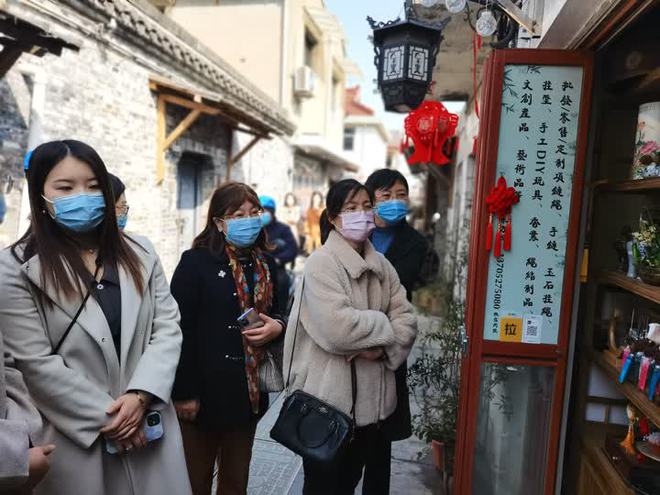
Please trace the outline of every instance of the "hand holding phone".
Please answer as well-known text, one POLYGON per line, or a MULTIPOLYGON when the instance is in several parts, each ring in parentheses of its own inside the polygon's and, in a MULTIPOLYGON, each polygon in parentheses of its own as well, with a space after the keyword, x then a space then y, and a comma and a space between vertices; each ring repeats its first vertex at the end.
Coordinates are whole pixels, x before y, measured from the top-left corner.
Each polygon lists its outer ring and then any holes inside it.
POLYGON ((237 318, 238 325, 239 324, 242 330, 246 330, 251 329, 262 327, 264 323, 257 312, 254 308, 250 308, 237 318))
POLYGON ((242 327, 242 334, 250 345, 258 347, 262 346, 275 339, 281 334, 284 329, 282 323, 264 314, 258 314, 252 307, 237 319, 242 327))
MULTIPOLYGON (((161 414, 157 411, 148 411, 144 418, 143 429, 144 439, 147 442, 151 442, 160 439, 164 433, 161 414)), ((116 454, 118 451, 117 445, 113 441, 106 439, 105 441, 106 451, 111 454, 116 454)))

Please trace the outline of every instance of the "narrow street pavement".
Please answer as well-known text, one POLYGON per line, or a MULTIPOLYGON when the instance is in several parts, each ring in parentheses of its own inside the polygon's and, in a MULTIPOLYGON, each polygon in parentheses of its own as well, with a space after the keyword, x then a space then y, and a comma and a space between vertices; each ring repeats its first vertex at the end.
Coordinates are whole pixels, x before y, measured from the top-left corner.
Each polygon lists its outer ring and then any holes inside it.
MULTIPOLYGON (((281 407, 283 396, 274 395, 271 407, 258 426, 253 453, 250 476, 249 495, 298 495, 302 493, 303 479, 302 460, 271 439, 269 433, 281 407)), ((441 476, 434 468, 428 446, 420 440, 414 437, 405 441, 397 442, 393 445, 391 495, 444 495, 441 476), (419 452, 424 453, 420 458, 419 452)), ((408 362, 412 362, 423 344, 421 338, 430 322, 428 318, 420 315, 420 337, 408 362)), ((413 398, 411 404, 413 415, 418 408, 413 398)), ((361 493, 361 487, 357 488, 356 493, 361 493)))

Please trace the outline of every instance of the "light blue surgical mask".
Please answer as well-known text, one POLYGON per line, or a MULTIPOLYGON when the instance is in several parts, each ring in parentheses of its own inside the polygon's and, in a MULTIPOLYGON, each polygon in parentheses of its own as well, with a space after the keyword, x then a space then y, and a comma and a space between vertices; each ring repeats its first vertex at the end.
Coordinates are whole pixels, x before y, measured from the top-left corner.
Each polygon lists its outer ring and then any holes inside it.
POLYGON ((257 239, 262 229, 262 220, 260 216, 227 220, 226 221, 227 227, 226 238, 229 243, 239 248, 246 248, 252 246, 257 239))
POLYGON ((263 226, 267 226, 271 224, 273 218, 272 214, 268 211, 264 211, 266 212, 262 213, 261 218, 263 226))
POLYGON ((378 216, 381 219, 388 225, 394 225, 399 223, 404 220, 409 211, 407 203, 404 200, 389 200, 378 203, 376 207, 378 216))
POLYGON ((124 230, 127 224, 128 216, 127 212, 126 214, 122 214, 117 217, 117 223, 120 230, 124 230))
POLYGON ((77 232, 88 232, 96 228, 103 221, 105 214, 105 201, 103 195, 99 193, 94 194, 83 193, 79 194, 60 197, 53 200, 44 199, 53 205, 54 213, 52 216, 56 223, 65 228, 77 232))

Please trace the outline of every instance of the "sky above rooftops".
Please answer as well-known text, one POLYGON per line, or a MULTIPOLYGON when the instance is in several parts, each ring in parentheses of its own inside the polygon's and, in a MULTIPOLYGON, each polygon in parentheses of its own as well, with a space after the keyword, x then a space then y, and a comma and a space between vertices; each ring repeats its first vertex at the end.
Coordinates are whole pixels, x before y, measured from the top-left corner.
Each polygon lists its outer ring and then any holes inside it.
MULTIPOLYGON (((374 81, 377 76, 373 61, 374 57, 373 45, 368 39, 372 31, 366 19, 368 15, 372 17, 377 21, 386 21, 404 16, 403 8, 404 0, 325 0, 326 7, 339 18, 347 37, 347 47, 348 57, 359 66, 363 74, 363 79, 350 78, 349 87, 359 83, 361 87, 361 101, 366 105, 374 109, 388 130, 402 130, 405 114, 399 114, 391 112, 385 112, 380 94, 375 92, 377 85, 374 81)), ((444 102, 449 111, 456 112, 463 108, 463 103, 444 102)))

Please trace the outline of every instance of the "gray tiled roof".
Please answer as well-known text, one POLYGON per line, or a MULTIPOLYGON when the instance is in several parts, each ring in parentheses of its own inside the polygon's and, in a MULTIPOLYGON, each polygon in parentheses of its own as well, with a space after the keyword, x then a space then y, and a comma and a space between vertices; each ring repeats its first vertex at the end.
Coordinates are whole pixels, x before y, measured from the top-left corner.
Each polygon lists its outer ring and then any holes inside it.
POLYGON ((167 67, 161 75, 170 76, 172 70, 185 77, 195 86, 202 86, 215 93, 222 94, 224 104, 247 123, 274 133, 292 135, 295 129, 294 124, 288 119, 279 105, 218 56, 175 23, 143 0, 60 0, 65 4, 86 15, 100 16, 109 19, 114 18, 118 27, 115 34, 125 39, 146 52, 152 57, 160 58, 167 67), (153 47, 159 50, 154 52, 153 47))

